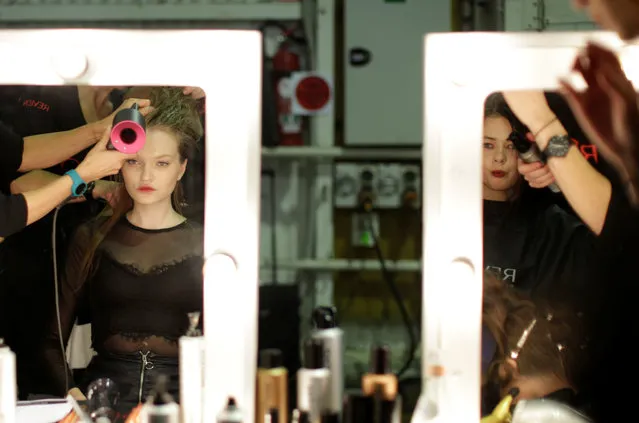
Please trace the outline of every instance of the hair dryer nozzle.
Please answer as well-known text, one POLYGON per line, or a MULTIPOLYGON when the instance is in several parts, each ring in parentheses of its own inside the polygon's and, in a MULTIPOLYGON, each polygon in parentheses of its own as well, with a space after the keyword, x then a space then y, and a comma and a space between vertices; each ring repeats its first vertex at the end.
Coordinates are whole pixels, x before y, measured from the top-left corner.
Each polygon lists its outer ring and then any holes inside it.
POLYGON ((143 148, 146 140, 146 122, 144 117, 139 111, 139 106, 135 104, 130 108, 121 110, 114 116, 110 137, 110 141, 107 148, 117 150, 121 152, 130 154, 135 153, 143 148))

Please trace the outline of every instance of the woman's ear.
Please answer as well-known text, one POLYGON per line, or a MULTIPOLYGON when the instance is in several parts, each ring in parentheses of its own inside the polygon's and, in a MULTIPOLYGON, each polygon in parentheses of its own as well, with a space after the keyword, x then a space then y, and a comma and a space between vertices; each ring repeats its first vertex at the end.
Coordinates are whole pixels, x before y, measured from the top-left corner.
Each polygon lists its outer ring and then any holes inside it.
POLYGON ((518 365, 516 361, 508 357, 499 367, 498 371, 499 373, 499 378, 503 381, 511 381, 519 377, 518 365))
POLYGON ((188 159, 186 159, 181 163, 180 168, 180 172, 178 176, 178 181, 180 181, 185 173, 188 162, 188 159))
POLYGON ((517 361, 511 358, 506 358, 504 366, 506 366, 507 370, 510 374, 511 378, 515 379, 519 377, 519 372, 518 365, 517 361))

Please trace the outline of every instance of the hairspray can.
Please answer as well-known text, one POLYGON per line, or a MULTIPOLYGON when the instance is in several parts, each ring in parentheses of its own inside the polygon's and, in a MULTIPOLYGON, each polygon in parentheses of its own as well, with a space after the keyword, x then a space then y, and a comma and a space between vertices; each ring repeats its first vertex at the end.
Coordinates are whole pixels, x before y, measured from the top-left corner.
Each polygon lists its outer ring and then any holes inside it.
POLYGON ((313 319, 316 329, 312 334, 312 338, 321 342, 323 346, 324 356, 324 366, 329 369, 330 373, 327 397, 326 412, 328 418, 334 422, 340 422, 342 413, 344 384, 343 369, 344 343, 343 345, 343 330, 337 326, 336 315, 336 309, 333 307, 317 307, 313 313, 313 319))
POLYGON ((330 372, 324 365, 324 358, 323 347, 320 341, 311 339, 305 342, 304 349, 304 360, 303 367, 297 371, 297 403, 299 411, 308 413, 309 417, 310 423, 320 423, 322 417, 326 410, 326 403, 330 372))

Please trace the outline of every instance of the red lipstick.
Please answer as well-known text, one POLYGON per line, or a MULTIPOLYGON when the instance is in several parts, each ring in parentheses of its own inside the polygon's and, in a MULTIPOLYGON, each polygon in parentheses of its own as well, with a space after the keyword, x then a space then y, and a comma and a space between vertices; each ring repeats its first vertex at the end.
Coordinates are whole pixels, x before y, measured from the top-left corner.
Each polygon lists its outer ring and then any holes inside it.
POLYGON ((145 192, 151 192, 155 191, 155 189, 149 186, 142 186, 138 188, 138 191, 145 192))
POLYGON ((505 177, 506 173, 506 172, 500 170, 496 170, 491 172, 492 176, 497 178, 501 178, 505 177))

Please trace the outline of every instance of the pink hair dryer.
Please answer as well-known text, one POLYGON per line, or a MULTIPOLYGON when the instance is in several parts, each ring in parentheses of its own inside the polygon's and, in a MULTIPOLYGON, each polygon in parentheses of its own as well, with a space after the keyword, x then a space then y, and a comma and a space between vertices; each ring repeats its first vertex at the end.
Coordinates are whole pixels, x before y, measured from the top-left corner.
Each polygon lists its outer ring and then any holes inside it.
POLYGON ((140 113, 138 105, 134 104, 131 108, 120 110, 114 117, 109 142, 107 148, 112 150, 114 149, 123 153, 132 154, 137 152, 143 148, 146 140, 146 124, 144 116, 140 113))

